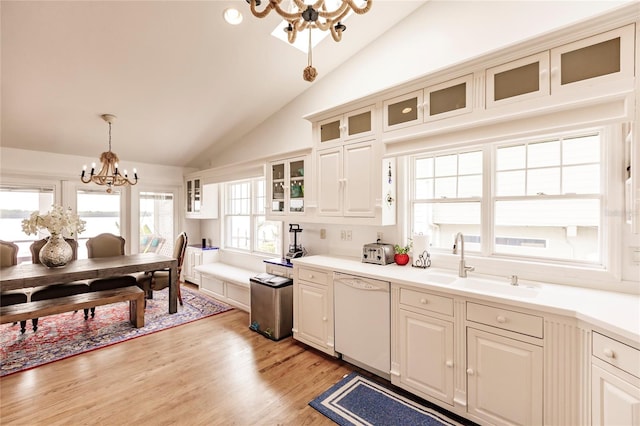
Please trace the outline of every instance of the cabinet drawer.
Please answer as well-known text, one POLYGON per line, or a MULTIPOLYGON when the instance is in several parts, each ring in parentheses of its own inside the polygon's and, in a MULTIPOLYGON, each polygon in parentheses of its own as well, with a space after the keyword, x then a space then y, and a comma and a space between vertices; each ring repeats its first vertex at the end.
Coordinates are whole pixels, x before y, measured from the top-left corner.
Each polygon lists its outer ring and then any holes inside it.
POLYGON ((592 339, 592 355, 610 364, 615 366, 636 377, 640 377, 640 350, 634 348, 618 341, 598 333, 594 331, 592 339))
POLYGON ((430 311, 446 315, 453 316, 453 299, 419 291, 402 288, 400 290, 400 303, 417 308, 421 310, 430 311))
POLYGON ((539 338, 543 338, 543 318, 528 314, 468 302, 467 305, 467 320, 511 331, 528 335, 539 338))
POLYGON ((300 267, 298 270, 298 279, 316 283, 326 285, 328 285, 330 276, 328 272, 321 271, 300 267))

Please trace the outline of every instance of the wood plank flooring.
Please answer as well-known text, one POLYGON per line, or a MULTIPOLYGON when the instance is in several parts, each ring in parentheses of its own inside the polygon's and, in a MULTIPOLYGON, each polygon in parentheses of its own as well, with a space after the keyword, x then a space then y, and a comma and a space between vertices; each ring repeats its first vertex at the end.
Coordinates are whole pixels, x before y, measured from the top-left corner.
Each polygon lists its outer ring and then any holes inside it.
POLYGON ((0 380, 0 425, 129 425, 329 425, 334 424, 307 404, 350 371, 359 369, 299 343, 290 337, 274 342, 248 329, 249 315, 238 309, 219 315, 5 377, 0 380))

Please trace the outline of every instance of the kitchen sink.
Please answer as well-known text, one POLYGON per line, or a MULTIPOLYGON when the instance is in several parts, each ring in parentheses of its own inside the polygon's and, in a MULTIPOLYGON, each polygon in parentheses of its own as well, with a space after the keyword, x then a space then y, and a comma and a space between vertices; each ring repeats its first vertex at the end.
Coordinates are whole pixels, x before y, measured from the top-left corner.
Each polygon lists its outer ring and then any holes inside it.
POLYGON ((517 285, 511 285, 508 283, 504 283, 478 279, 474 278, 461 278, 457 283, 460 288, 482 292, 483 294, 494 295, 501 295, 521 297, 529 298, 536 297, 539 291, 538 287, 523 284, 517 285))
POLYGON ((428 275, 427 273, 425 280, 427 283, 440 284, 450 284, 454 282, 458 279, 458 277, 454 275, 449 275, 434 273, 429 273, 428 275))

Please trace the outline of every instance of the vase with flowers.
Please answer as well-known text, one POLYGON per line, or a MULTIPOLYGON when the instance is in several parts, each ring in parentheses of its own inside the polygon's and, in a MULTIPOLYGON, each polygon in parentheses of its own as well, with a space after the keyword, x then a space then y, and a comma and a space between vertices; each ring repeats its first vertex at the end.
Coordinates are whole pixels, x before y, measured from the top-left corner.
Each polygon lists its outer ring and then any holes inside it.
POLYGON ((406 265, 409 261, 409 253, 412 248, 412 240, 409 240, 408 244, 404 246, 401 246, 397 244, 394 247, 395 252, 394 259, 395 263, 399 265, 406 265))
POLYGON ((72 258, 73 251, 70 245, 65 241, 64 237, 72 237, 84 231, 86 222, 81 219, 69 209, 65 209, 59 205, 52 205, 51 210, 45 214, 42 214, 38 211, 34 211, 29 218, 22 221, 22 229, 27 235, 36 234, 41 230, 46 229, 50 234, 47 242, 40 251, 39 256, 40 262, 47 267, 58 267, 66 265, 72 258))

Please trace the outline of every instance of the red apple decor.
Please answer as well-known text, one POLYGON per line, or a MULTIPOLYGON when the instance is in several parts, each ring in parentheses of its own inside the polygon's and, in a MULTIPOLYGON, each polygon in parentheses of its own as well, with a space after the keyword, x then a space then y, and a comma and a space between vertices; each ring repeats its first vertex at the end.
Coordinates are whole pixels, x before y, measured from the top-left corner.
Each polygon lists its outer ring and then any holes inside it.
POLYGON ((408 244, 404 246, 395 245, 394 248, 395 251, 394 260, 397 265, 406 265, 409 261, 409 256, 408 254, 412 247, 412 240, 409 240, 408 244))

